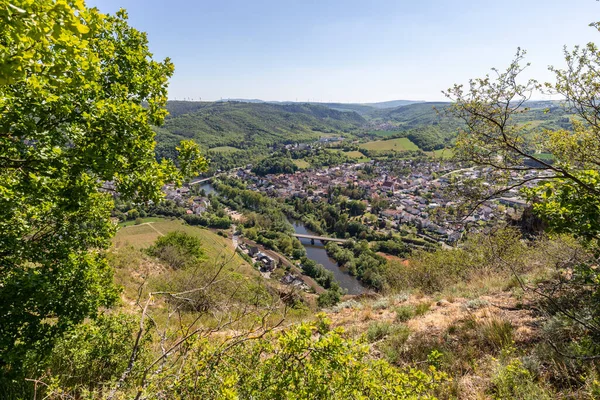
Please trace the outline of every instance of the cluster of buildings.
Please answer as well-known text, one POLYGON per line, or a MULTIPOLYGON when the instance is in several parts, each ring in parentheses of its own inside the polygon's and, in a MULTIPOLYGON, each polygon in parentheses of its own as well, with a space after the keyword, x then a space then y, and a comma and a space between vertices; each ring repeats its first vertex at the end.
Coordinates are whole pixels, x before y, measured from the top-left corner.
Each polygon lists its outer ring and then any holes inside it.
MULTIPOLYGON (((260 251, 258 247, 243 243, 238 244, 238 249, 249 256, 255 264, 259 264, 260 265, 259 269, 265 278, 271 278, 271 273, 278 267, 278 262, 272 257, 260 251)), ((286 285, 293 286, 305 291, 311 290, 301 277, 290 272, 286 271, 279 281, 286 285)))
POLYGON ((165 198, 168 200, 174 201, 178 206, 186 208, 186 213, 200 215, 206 211, 210 205, 210 201, 207 196, 194 195, 189 187, 184 186, 182 187, 177 187, 174 185, 165 185, 162 190, 165 194, 165 198))
POLYGON ((239 249, 246 254, 252 259, 254 263, 260 263, 260 271, 264 273, 269 273, 273 271, 277 267, 277 263, 275 259, 266 254, 261 252, 259 248, 255 246, 251 246, 243 243, 238 244, 239 249))
MULTIPOLYGON (((452 179, 475 179, 487 171, 474 169, 455 170, 447 163, 434 161, 396 160, 353 164, 346 164, 315 170, 298 171, 293 174, 268 175, 263 177, 255 176, 249 169, 237 171, 237 176, 249 182, 249 189, 260 191, 274 197, 287 198, 300 197, 315 201, 327 201, 331 190, 337 186, 359 188, 364 195, 361 200, 366 203, 368 213, 372 210, 371 205, 372 199, 382 198, 386 200, 389 208, 378 211, 377 222, 372 222, 373 228, 382 230, 399 229, 404 225, 416 227, 419 234, 436 241, 456 242, 467 225, 480 227, 489 225, 506 213, 522 207, 526 204, 519 196, 518 189, 510 190, 501 198, 486 202, 465 219, 457 221, 455 217, 440 217, 436 210, 443 207, 456 205, 455 199, 450 198, 446 189, 452 179), (369 173, 365 173, 367 164, 369 173)), ((513 177, 515 181, 529 177, 518 174, 513 177)))

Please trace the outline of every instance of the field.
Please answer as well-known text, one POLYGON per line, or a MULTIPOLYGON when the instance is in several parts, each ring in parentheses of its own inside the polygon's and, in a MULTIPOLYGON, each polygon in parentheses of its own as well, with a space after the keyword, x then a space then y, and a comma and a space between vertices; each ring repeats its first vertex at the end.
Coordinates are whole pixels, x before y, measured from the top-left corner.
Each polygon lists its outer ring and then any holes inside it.
POLYGON ((215 147, 208 150, 212 152, 225 153, 231 153, 241 151, 240 149, 234 147, 228 146, 222 146, 218 147, 215 147))
POLYGON ((376 151, 409 151, 420 150, 417 146, 407 138, 397 138, 388 140, 374 141, 368 142, 360 145, 360 148, 367 150, 376 151))
POLYGON ((150 222, 139 225, 133 225, 121 228, 113 240, 114 247, 117 249, 129 246, 140 249, 148 247, 153 244, 158 237, 172 231, 182 231, 196 236, 201 239, 203 249, 206 255, 207 262, 215 263, 218 260, 230 260, 233 265, 246 267, 243 269, 253 269, 238 254, 234 253, 233 246, 231 240, 222 237, 207 229, 185 225, 181 221, 164 219, 159 219, 155 222, 150 222))
POLYGON ((370 158, 366 157, 365 155, 358 151, 348 151, 342 153, 349 157, 354 159, 358 162, 365 162, 370 161, 370 158))
MULTIPOLYGON (((142 218, 141 223, 156 222, 158 222, 164 220, 164 218, 156 217, 149 217, 145 218, 142 218)), ((120 227, 124 227, 134 225, 136 225, 136 221, 132 220, 121 222, 119 224, 120 227)))
POLYGON ((310 167, 310 164, 306 161, 303 159, 294 159, 293 162, 299 169, 306 169, 310 167))

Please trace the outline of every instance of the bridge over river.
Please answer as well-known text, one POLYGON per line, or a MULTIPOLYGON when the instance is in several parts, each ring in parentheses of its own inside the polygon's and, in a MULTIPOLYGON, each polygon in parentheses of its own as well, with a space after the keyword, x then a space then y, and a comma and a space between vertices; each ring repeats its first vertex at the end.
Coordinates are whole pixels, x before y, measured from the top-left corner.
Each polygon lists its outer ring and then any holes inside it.
POLYGON ((206 178, 198 179, 190 181, 189 184, 192 185, 197 184, 201 184, 205 182, 209 182, 214 178, 212 177, 208 177, 206 178))
POLYGON ((335 242, 342 243, 346 242, 346 239, 341 239, 328 237, 305 234, 296 233, 292 235, 298 238, 304 238, 313 240, 318 240, 324 242, 330 241, 335 242))

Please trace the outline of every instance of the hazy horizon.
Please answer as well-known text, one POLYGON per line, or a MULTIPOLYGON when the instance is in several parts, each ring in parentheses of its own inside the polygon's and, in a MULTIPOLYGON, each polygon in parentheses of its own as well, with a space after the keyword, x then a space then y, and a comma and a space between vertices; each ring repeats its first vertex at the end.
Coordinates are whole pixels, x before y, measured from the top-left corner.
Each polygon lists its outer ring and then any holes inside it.
POLYGON ((593 0, 572 0, 568 5, 562 0, 531 0, 526 3, 510 0, 500 3, 491 0, 446 2, 433 0, 425 4, 418 2, 382 0, 365 4, 356 0, 311 1, 291 4, 273 0, 259 0, 252 2, 229 0, 218 2, 175 0, 167 3, 156 0, 89 0, 88 5, 98 7, 101 11, 113 13, 121 7, 128 10, 131 25, 148 33, 149 45, 157 59, 171 58, 176 68, 169 90, 169 99, 213 101, 223 99, 259 99, 267 101, 370 103, 395 100, 446 101, 441 91, 456 83, 466 83, 468 79, 485 75, 492 67, 503 68, 509 64, 518 47, 528 50, 527 60, 533 64, 526 73, 540 80, 550 80, 552 76, 547 70, 548 65, 563 66, 563 46, 583 45, 600 37, 588 24, 600 18, 600 4, 593 0))

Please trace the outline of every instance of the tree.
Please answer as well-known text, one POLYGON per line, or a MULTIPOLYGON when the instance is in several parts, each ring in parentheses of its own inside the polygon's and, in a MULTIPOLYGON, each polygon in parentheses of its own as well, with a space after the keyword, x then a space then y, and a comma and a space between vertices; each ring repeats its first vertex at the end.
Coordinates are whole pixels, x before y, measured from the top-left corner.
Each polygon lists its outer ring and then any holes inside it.
MULTIPOLYGON (((566 69, 550 68, 555 74, 556 82, 543 85, 532 79, 522 84, 518 82, 525 67, 521 65, 525 55, 521 49, 505 72, 494 70, 496 77, 471 80, 468 89, 457 84, 446 93, 455 102, 450 112, 464 121, 464 127, 457 139, 456 158, 481 167, 482 176, 475 182, 461 182, 462 193, 478 200, 478 204, 514 188, 519 188, 532 206, 534 213, 541 218, 551 232, 575 235, 590 252, 558 266, 558 278, 543 288, 529 288, 543 298, 549 312, 567 318, 572 325, 590 337, 591 341, 597 343, 600 339, 600 272, 598 265, 600 230, 600 102, 600 52, 596 44, 590 43, 584 47, 576 47, 571 51, 565 49, 566 69), (530 127, 522 123, 529 110, 527 102, 535 92, 544 88, 564 98, 563 106, 571 116, 572 130, 543 130, 536 135, 530 135, 530 127), (540 156, 540 152, 552 153, 554 163, 540 156)), ((579 354, 594 353, 593 357, 600 357, 600 349, 597 345, 572 351, 579 354)), ((597 30, 600 24, 592 24, 597 30)))
MULTIPOLYGON (((109 216, 114 206, 112 194, 140 201, 159 198, 162 185, 167 182, 181 182, 183 176, 170 160, 155 161, 153 125, 161 125, 165 115, 167 81, 174 68, 168 58, 162 62, 154 61, 148 49, 146 35, 128 26, 125 10, 113 16, 101 14, 97 9, 87 9, 82 0, 0 0, 0 184, 0 360, 1 376, 16 373, 25 354, 33 352, 41 357, 48 353, 56 337, 73 325, 88 317, 94 317, 99 306, 108 306, 118 298, 118 292, 112 282, 112 271, 102 253, 116 229, 109 216)), ((187 141, 180 146, 180 167, 187 175, 193 175, 206 168, 206 163, 193 143, 187 141)))

